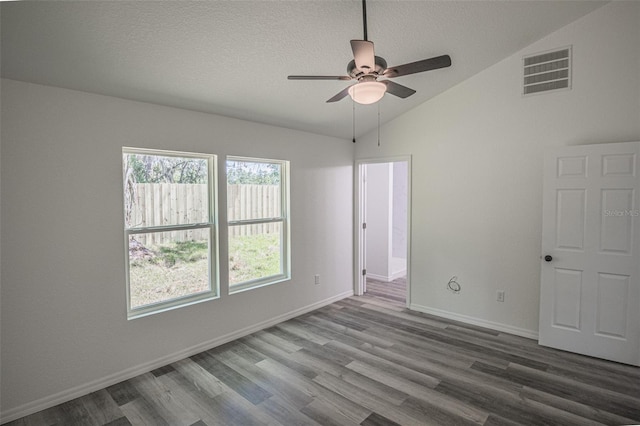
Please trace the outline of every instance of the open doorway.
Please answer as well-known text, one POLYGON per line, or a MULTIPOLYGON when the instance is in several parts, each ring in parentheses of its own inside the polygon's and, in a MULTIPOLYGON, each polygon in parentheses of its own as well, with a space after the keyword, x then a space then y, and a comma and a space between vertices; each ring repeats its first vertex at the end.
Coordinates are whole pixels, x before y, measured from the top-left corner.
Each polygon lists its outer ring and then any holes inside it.
POLYGON ((360 295, 367 293, 385 298, 408 306, 410 301, 410 260, 409 252, 410 248, 410 157, 395 157, 375 160, 363 160, 356 163, 356 184, 357 208, 356 216, 357 242, 356 247, 357 275, 355 294, 360 295))

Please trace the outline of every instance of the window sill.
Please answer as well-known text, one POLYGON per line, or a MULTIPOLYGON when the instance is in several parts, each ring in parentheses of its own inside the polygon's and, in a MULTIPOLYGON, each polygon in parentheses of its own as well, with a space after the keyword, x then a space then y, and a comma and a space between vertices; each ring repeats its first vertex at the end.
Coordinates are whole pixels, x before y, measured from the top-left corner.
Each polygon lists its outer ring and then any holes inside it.
POLYGON ((291 280, 291 277, 287 275, 280 275, 271 277, 267 280, 259 280, 251 281, 229 287, 229 295, 235 294, 258 288, 264 287, 283 282, 291 280))
POLYGON ((127 319, 130 320, 136 319, 177 309, 201 303, 219 299, 220 295, 213 295, 207 294, 205 295, 200 295, 196 298, 192 297, 185 299, 178 299, 169 304, 163 305, 165 304, 150 305, 145 307, 130 311, 127 314, 127 319))

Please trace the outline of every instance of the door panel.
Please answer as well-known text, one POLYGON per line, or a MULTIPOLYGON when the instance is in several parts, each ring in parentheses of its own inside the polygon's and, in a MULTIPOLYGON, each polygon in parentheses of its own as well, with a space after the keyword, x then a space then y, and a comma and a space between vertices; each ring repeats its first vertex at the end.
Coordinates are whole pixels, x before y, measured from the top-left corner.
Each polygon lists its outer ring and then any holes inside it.
POLYGON ((582 271, 555 268, 553 326, 576 330, 580 330, 581 292, 582 294, 582 271))
POLYGON ((600 251, 612 255, 632 255, 633 219, 631 215, 626 213, 633 211, 634 189, 603 189, 601 192, 601 200, 602 210, 600 230, 600 251))
POLYGON ((640 366, 640 261, 639 257, 640 239, 638 224, 640 214, 638 165, 640 142, 566 147, 546 154, 544 176, 542 254, 552 256, 551 260, 541 262, 540 324, 539 341, 543 345, 640 366))
POLYGON ((598 296, 596 304, 596 327, 595 332, 599 335, 607 337, 627 338, 627 311, 628 305, 626 301, 629 296, 630 282, 630 276, 600 273, 599 272, 597 286, 598 296))
POLYGON ((561 157, 557 158, 557 178, 567 178, 586 177, 586 170, 587 160, 585 156, 576 156, 572 157, 561 157))
POLYGON ((603 155, 603 176, 607 177, 614 176, 635 176, 636 154, 623 154, 621 155, 603 155))
POLYGON ((556 234, 556 249, 578 250, 582 251, 584 246, 584 240, 586 216, 586 195, 584 189, 561 189, 557 191, 556 234))

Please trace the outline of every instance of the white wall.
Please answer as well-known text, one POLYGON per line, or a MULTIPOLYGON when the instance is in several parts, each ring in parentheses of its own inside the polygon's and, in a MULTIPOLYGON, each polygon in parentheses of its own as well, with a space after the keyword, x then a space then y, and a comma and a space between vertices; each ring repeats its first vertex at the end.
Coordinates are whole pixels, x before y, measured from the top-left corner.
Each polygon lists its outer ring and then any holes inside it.
POLYGON ((392 209, 391 205, 392 183, 392 168, 390 163, 366 164, 366 188, 367 192, 366 219, 367 226, 366 233, 366 265, 367 273, 370 277, 384 281, 390 274, 390 260, 392 231, 390 227, 392 209))
POLYGON ((464 319, 531 336, 537 333, 539 296, 542 192, 542 157, 544 149, 561 145, 640 140, 640 2, 613 2, 554 33, 385 125, 381 130, 382 147, 378 147, 375 133, 360 138, 356 146, 356 158, 364 158, 413 155, 412 242, 412 308, 464 319), (526 97, 521 96, 522 56, 573 44, 573 90, 526 97), (446 290, 447 281, 456 274, 463 290, 457 295, 446 290), (506 301, 502 304, 495 301, 498 289, 506 290, 506 301))
POLYGON ((367 172, 367 202, 366 265, 368 277, 383 281, 392 281, 406 273, 407 227, 407 176, 408 162, 384 162, 367 164, 366 168, 367 172))
MULTIPOLYGON (((2 300, 2 420, 45 406, 172 360, 178 355, 222 341, 235 333, 349 293, 353 291, 352 236, 353 195, 351 183, 353 174, 353 145, 347 141, 222 117, 2 79, 2 213, 1 258, 2 300), (215 153, 221 166, 227 154, 291 160, 292 281, 229 296, 226 292, 226 230, 221 228, 222 290, 221 299, 130 321, 126 320, 121 155, 121 146, 128 146, 215 153), (314 274, 321 274, 321 285, 314 286, 314 274)), ((221 186, 220 206, 225 206, 224 185, 221 186)), ((220 222, 226 221, 225 208, 220 209, 220 222)), ((225 167, 219 167, 221 184, 225 167)))

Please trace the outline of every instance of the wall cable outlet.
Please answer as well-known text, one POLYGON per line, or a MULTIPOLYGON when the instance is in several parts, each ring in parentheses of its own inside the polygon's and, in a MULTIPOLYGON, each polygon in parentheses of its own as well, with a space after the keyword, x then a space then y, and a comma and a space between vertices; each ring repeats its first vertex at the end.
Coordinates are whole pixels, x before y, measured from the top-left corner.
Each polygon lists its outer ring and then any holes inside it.
POLYGON ((461 290, 461 286, 457 281, 458 277, 457 276, 453 276, 449 281, 447 285, 448 290, 452 291, 454 294, 458 294, 461 290))

